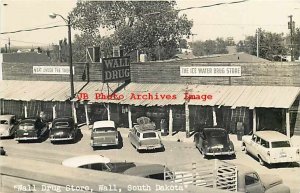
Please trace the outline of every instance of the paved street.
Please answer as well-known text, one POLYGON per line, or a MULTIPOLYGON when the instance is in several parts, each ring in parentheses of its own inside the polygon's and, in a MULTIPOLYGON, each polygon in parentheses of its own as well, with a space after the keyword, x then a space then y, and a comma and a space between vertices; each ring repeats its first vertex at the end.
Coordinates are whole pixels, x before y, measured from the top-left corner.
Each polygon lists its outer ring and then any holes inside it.
MULTIPOLYGON (((165 148, 165 152, 149 153, 138 153, 130 144, 127 137, 128 133, 128 129, 122 128, 119 129, 123 138, 123 147, 120 149, 102 149, 93 151, 89 144, 90 140, 90 131, 85 125, 81 129, 83 135, 81 139, 75 143, 71 144, 51 144, 48 139, 40 143, 18 143, 14 140, 8 139, 1 140, 1 146, 4 146, 9 156, 14 157, 18 157, 60 164, 65 159, 74 156, 90 154, 101 154, 115 160, 124 161, 124 160, 142 163, 159 163, 173 166, 182 163, 189 163, 193 161, 201 161, 203 158, 192 142, 192 136, 189 140, 184 138, 185 133, 180 133, 170 137, 163 137, 165 148), (181 142, 177 142, 178 138, 181 142)), ((243 164, 252 167, 259 173, 277 174, 283 178, 285 184, 287 184, 291 189, 292 193, 300 193, 300 168, 298 164, 289 167, 277 166, 270 168, 259 165, 258 161, 241 151, 241 142, 236 140, 236 136, 232 135, 231 137, 235 144, 237 152, 236 159, 225 160, 229 162, 243 164)))

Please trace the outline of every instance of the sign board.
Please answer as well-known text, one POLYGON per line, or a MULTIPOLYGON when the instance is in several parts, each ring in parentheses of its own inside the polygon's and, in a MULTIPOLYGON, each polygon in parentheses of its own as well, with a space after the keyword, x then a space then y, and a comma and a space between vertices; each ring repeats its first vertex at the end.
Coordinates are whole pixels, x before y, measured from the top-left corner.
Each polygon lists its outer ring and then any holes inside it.
MULTIPOLYGON (((70 73, 70 67, 68 66, 33 66, 33 74, 52 74, 69 75, 70 73)), ((75 73, 75 69, 73 66, 73 76, 75 73)))
POLYGON ((104 58, 102 60, 102 81, 105 82, 115 82, 127 80, 130 80, 130 57, 128 56, 124 57, 120 57, 104 58))
POLYGON ((184 76, 191 77, 195 76, 212 77, 236 77, 241 76, 241 66, 191 66, 187 67, 180 67, 180 76, 184 76))

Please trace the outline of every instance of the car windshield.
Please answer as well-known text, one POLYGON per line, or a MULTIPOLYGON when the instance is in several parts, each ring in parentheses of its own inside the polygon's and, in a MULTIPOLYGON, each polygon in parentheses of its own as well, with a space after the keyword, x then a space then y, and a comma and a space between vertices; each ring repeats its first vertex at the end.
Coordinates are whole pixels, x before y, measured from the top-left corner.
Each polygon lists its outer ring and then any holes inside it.
POLYGON ((226 132, 224 131, 217 130, 215 131, 210 131, 205 134, 209 137, 207 138, 222 138, 226 137, 226 132))
POLYGON ((20 129, 25 130, 29 130, 34 129, 34 123, 31 123, 27 122, 25 123, 21 123, 19 127, 20 129))
POLYGON ((116 128, 110 127, 103 127, 101 128, 94 128, 94 132, 115 132, 116 130, 116 128))
POLYGON ((54 126, 57 127, 69 127, 69 123, 67 122, 56 122, 54 126))
POLYGON ((3 124, 8 125, 8 121, 6 120, 0 120, 0 124, 3 124))
POLYGON ((156 138, 156 133, 154 132, 146 132, 148 133, 143 133, 143 138, 156 138))
POLYGON ((272 144, 272 148, 276 148, 287 147, 291 147, 291 146, 289 141, 278 141, 270 143, 272 144))

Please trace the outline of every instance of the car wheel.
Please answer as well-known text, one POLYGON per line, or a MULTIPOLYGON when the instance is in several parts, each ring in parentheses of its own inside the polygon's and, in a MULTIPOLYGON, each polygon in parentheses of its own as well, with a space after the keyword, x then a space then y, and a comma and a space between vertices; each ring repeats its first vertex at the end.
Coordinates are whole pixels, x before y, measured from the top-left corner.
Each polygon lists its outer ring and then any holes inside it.
POLYGON ((260 165, 264 166, 265 164, 261 157, 258 155, 258 157, 260 165))

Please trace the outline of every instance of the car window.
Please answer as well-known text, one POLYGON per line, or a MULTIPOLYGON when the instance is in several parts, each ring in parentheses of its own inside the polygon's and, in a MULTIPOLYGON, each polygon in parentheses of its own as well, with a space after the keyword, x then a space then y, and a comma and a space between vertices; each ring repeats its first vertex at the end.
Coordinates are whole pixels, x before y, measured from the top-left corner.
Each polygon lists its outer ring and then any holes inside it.
POLYGON ((256 142, 257 135, 256 137, 256 135, 252 135, 252 141, 256 142))
POLYGON ((276 148, 287 147, 291 147, 291 146, 289 141, 278 141, 270 143, 272 144, 272 148, 276 148))
POLYGON ((261 139, 261 145, 266 148, 269 148, 269 142, 263 139, 261 139))
POLYGON ((55 125, 55 127, 69 127, 69 123, 67 122, 56 122, 55 125))
POLYGON ((207 133, 208 136, 212 138, 221 138, 226 136, 226 132, 224 131, 211 131, 207 133))
POLYGON ((0 120, 0 124, 3 124, 8 125, 8 121, 6 120, 0 120))
POLYGON ((256 141, 254 141, 258 144, 261 144, 261 138, 260 137, 256 137, 256 141))
POLYGON ((256 173, 248 173, 250 174, 246 174, 245 177, 245 185, 247 186, 258 183, 259 181, 259 179, 256 173))
POLYGON ((103 127, 101 128, 94 128, 94 132, 112 132, 116 131, 116 129, 112 127, 103 127))
POLYGON ((137 137, 140 137, 140 133, 138 132, 136 132, 137 137))
POLYGON ((143 138, 156 138, 157 136, 155 132, 146 132, 148 133, 143 133, 143 138))

